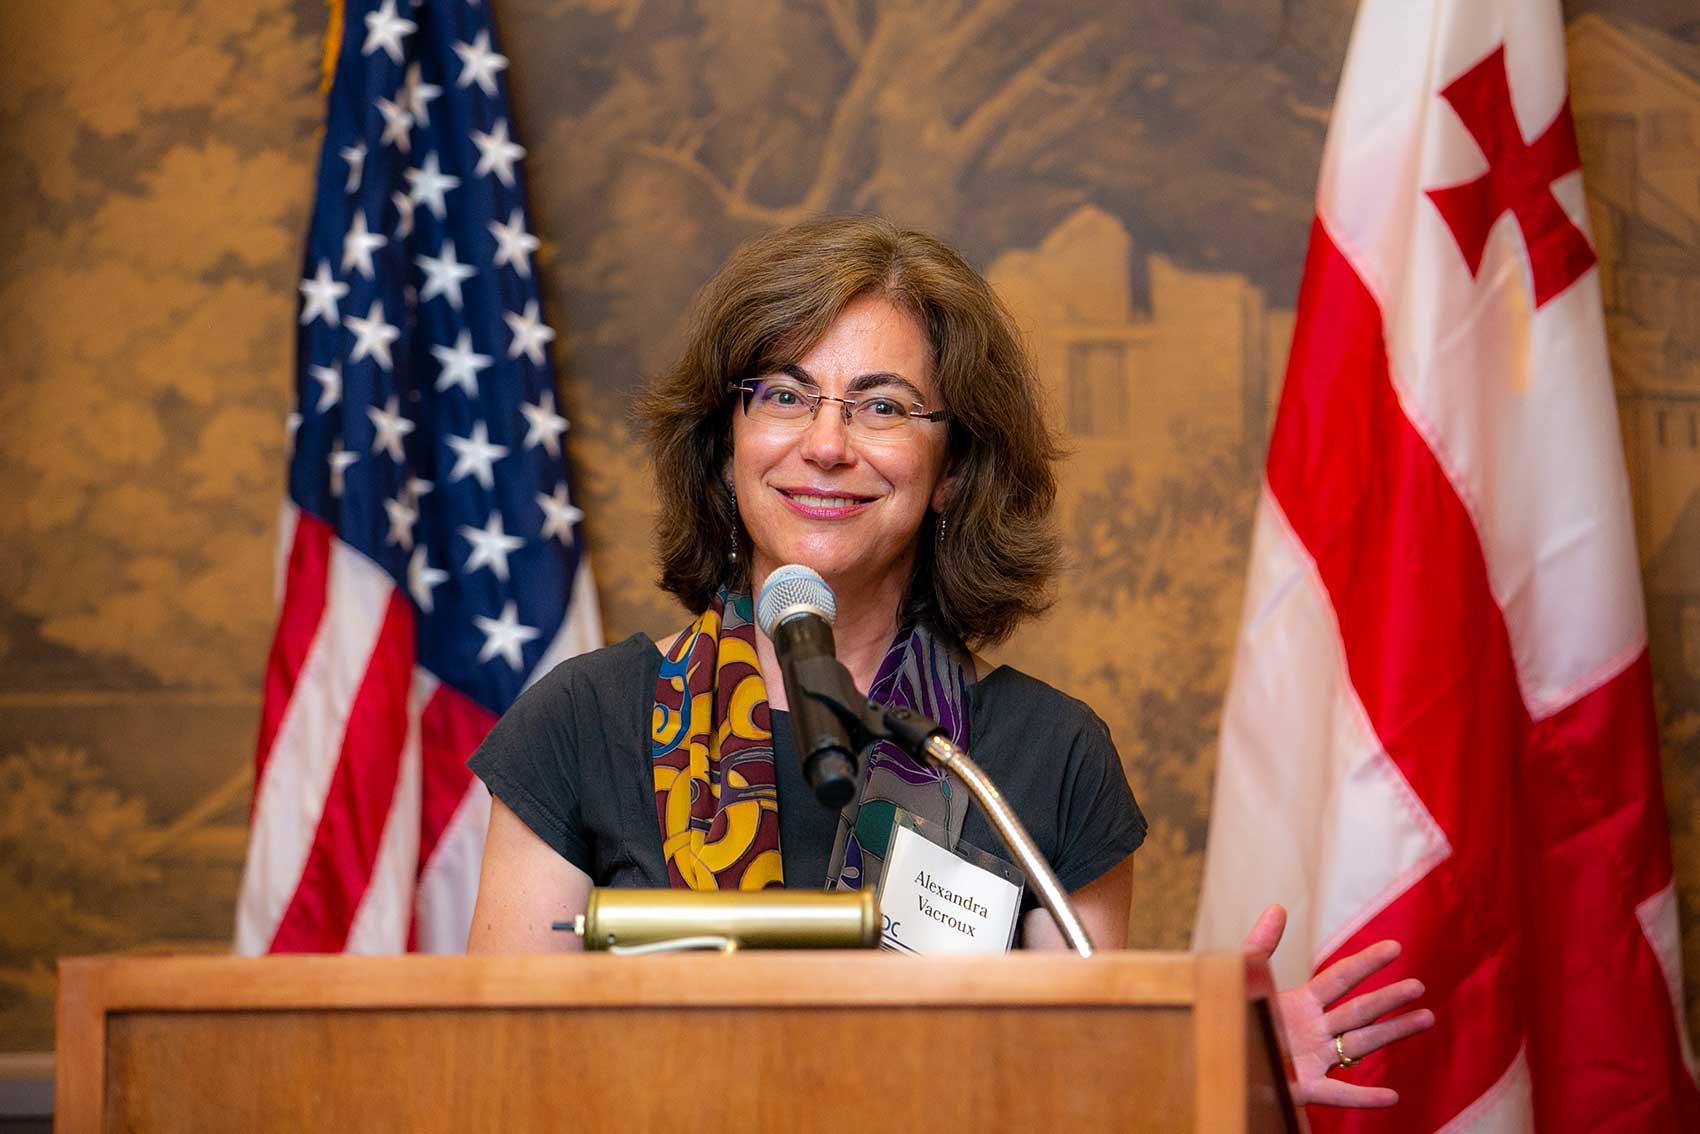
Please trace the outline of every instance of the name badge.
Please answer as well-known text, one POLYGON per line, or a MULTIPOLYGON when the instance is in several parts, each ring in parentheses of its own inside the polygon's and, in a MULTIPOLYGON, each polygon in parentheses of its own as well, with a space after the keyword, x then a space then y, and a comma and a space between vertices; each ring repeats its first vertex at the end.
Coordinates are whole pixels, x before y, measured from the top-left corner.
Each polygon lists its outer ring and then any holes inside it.
POLYGON ((953 850, 943 845, 943 831, 936 825, 899 809, 885 857, 878 898, 882 917, 882 948, 920 954, 948 954, 1007 953, 1012 943, 1021 906, 1024 875, 1010 864, 961 840, 953 850))

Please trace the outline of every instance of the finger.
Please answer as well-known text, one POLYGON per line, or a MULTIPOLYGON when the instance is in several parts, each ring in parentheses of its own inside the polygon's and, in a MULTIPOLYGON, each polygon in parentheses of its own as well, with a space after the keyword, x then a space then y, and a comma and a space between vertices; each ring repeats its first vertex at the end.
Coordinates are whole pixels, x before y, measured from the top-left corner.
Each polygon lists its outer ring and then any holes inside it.
POLYGON ((1309 1103, 1345 1108, 1386 1108, 1397 1104, 1399 1096, 1396 1091, 1390 1088, 1364 1086, 1330 1078, 1324 1078, 1310 1086, 1309 1103))
POLYGON ((1320 1003, 1329 1004, 1343 996, 1369 976, 1383 968, 1399 956, 1402 948, 1397 941, 1384 940, 1346 957, 1318 973, 1309 984, 1320 1003))
POLYGON ((1426 989, 1416 977, 1403 980, 1343 1001, 1324 1015, 1324 1022, 1330 1034, 1338 1034, 1361 1027, 1402 1008, 1420 998, 1426 989))
POLYGON ((1359 1059, 1389 1044, 1430 1028, 1436 1022, 1433 1012, 1426 1009, 1421 1009, 1383 1021, 1351 1030, 1341 1036, 1341 1045, 1347 1056, 1353 1059, 1359 1059))
POLYGON ((1243 951, 1268 959, 1274 952, 1283 936, 1287 915, 1283 907, 1278 904, 1270 906, 1263 911, 1244 940, 1243 951))

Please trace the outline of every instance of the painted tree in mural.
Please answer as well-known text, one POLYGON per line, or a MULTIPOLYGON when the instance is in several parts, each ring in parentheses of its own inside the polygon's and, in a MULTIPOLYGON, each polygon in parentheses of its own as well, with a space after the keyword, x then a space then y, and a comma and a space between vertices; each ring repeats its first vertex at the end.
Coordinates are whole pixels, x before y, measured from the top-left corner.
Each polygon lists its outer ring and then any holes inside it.
POLYGON ((8 363, 0 394, 0 484, 16 504, 0 511, 0 679, 10 688, 247 688, 258 678, 269 621, 269 547, 275 516, 298 235, 311 171, 309 142, 314 76, 291 11, 197 0, 168 10, 141 0, 107 6, 8 7, 0 36, 0 167, 10 214, 0 230, 0 261, 30 268, 0 280, 0 354, 8 363), (6 51, 48 36, 77 50, 6 51))
POLYGON ((115 790, 83 751, 61 746, 31 744, 18 751, 0 754, 0 910, 9 911, 0 921, 0 1035, 31 1038, 33 1046, 51 1046, 51 1028, 32 1003, 52 999, 54 957, 59 954, 112 949, 130 938, 120 905, 138 884, 158 881, 160 868, 151 858, 153 837, 142 802, 115 790))
MULTIPOLYGON (((1142 850, 1134 933, 1144 943, 1184 947, 1200 875, 1204 829, 1192 818, 1207 812, 1214 761, 1214 739, 1238 606, 1256 482, 1237 447, 1180 425, 1180 440, 1198 459, 1142 484, 1131 466, 1122 464, 1080 495, 1069 536, 1074 567, 1065 575, 1060 604, 1073 619, 1090 619, 1097 649, 1070 651, 1055 668, 1060 680, 1108 721, 1152 823, 1147 846, 1142 850)), ((1047 635, 1030 640, 1026 652, 1031 660, 1043 662, 1047 635)))
MULTIPOLYGON (((886 3, 863 21, 858 3, 824 0, 817 7, 848 77, 828 97, 823 131, 810 143, 809 122, 789 118, 774 130, 770 112, 780 107, 782 71, 749 66, 749 59, 711 59, 719 46, 745 53, 751 40, 732 31, 747 28, 749 12, 711 4, 700 11, 707 27, 713 76, 704 75, 719 103, 708 117, 685 121, 664 141, 639 143, 638 152, 674 165, 704 187, 729 217, 765 227, 780 227, 831 208, 871 209, 895 215, 926 229, 956 224, 964 178, 997 148, 997 162, 1009 165, 1030 162, 1067 141, 1074 128, 1127 85, 1138 65, 1135 56, 1123 55, 1107 73, 1071 83, 1059 77, 1104 32, 1097 22, 1076 23, 1048 33, 1037 50, 995 51, 986 43, 1003 18, 1021 6, 1013 1, 886 3), (780 202, 764 192, 763 169, 811 149, 813 162, 784 178, 801 189, 780 202), (732 124, 729 148, 740 155, 729 178, 716 171, 700 152, 722 115, 732 124), (1010 129, 1024 110, 1034 115, 1019 131, 1010 129), (1049 95, 1037 108, 1035 95, 1049 95), (1008 65, 997 56, 1014 54, 1008 65)), ((772 2, 762 6, 775 48, 783 45, 784 4, 772 2)))
POLYGON ((1146 246, 1241 267, 1248 257, 1267 259, 1267 275, 1285 290, 1300 251, 1335 46, 1339 2, 1299 6, 1308 15, 1283 15, 1281 3, 1207 2, 1097 11, 1035 0, 760 0, 643 5, 571 0, 538 5, 573 29, 549 44, 580 43, 571 61, 550 60, 539 104, 564 108, 535 152, 549 173, 540 180, 545 213, 567 224, 554 235, 574 256, 565 274, 577 309, 591 313, 590 339, 621 342, 650 368, 665 361, 678 327, 656 327, 657 310, 676 311, 738 240, 824 210, 869 209, 948 236, 983 261, 1009 244, 1030 239, 1084 201, 1097 201, 1130 220, 1146 246))

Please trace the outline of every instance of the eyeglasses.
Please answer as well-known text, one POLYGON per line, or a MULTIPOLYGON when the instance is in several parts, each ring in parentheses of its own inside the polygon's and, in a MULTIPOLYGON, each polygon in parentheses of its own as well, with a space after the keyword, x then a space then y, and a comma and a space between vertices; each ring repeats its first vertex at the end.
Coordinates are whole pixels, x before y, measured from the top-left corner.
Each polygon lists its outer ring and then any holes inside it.
POLYGON ((855 398, 845 398, 824 394, 814 387, 786 375, 735 383, 729 389, 741 394, 743 410, 752 420, 775 425, 797 425, 815 418, 822 402, 833 402, 840 406, 846 424, 852 431, 886 433, 912 428, 917 421, 940 422, 948 420, 950 414, 943 410, 930 411, 922 404, 890 392, 874 391, 855 398))

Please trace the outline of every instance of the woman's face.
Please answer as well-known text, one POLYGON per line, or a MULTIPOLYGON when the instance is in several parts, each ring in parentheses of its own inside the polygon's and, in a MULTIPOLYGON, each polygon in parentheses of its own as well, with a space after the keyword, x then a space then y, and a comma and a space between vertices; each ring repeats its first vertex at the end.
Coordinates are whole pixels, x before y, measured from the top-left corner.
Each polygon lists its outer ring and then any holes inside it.
MULTIPOLYGON (((878 432, 847 426, 839 403, 823 401, 813 419, 770 423, 734 406, 731 472, 741 518, 752 547, 752 580, 757 587, 776 566, 798 562, 817 570, 841 596, 892 592, 895 600, 907 582, 928 507, 942 509, 949 491, 944 477, 947 423, 912 419, 893 429, 878 432)), ((878 295, 852 301, 787 376, 826 395, 860 399, 875 390, 922 403, 929 409, 942 408, 931 370, 931 349, 923 330, 909 314, 878 295)))

